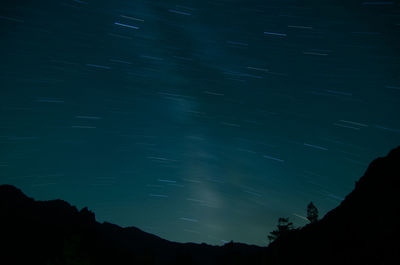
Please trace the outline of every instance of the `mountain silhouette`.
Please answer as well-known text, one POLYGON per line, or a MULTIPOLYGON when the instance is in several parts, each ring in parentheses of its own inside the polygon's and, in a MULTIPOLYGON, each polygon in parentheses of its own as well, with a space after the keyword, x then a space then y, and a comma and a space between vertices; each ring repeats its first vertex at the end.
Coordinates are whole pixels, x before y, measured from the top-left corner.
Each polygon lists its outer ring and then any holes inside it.
POLYGON ((400 264, 400 253, 398 216, 400 212, 398 196, 400 172, 400 146, 390 152, 386 157, 377 159, 372 162, 365 173, 356 184, 354 189, 339 206, 328 213, 321 220, 290 232, 278 238, 267 247, 261 247, 231 242, 222 246, 211 246, 206 244, 180 243, 168 241, 134 227, 123 228, 110 223, 100 223, 96 221, 94 213, 85 208, 81 210, 62 200, 38 201, 28 197, 19 189, 10 185, 0 185, 0 264, 21 264, 68 265, 75 264, 289 264, 400 264))
POLYGON ((0 264, 50 264, 54 265, 75 264, 245 264, 249 262, 253 264, 264 264, 263 257, 264 248, 232 242, 223 246, 211 246, 206 244, 178 243, 165 240, 134 227, 123 228, 107 222, 103 223, 96 222, 94 214, 84 207, 81 211, 62 200, 44 201, 36 201, 28 197, 15 187, 10 185, 0 185, 0 238, 1 246, 0 264))
POLYGON ((375 159, 369 166, 366 172, 356 183, 355 188, 338 207, 327 213, 323 219, 314 224, 309 225, 301 229, 293 231, 284 237, 279 238, 270 245, 267 250, 268 264, 393 264, 400 264, 400 233, 399 226, 400 206, 399 202, 400 180, 400 147, 396 147, 386 157, 375 159))

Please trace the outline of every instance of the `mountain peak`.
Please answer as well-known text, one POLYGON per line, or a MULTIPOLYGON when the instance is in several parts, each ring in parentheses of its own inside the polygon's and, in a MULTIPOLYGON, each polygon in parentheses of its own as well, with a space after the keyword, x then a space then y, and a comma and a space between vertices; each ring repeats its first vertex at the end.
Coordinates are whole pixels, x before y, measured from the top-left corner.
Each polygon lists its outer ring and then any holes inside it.
POLYGON ((19 196, 26 197, 26 195, 19 189, 12 185, 6 184, 2 184, 4 185, 0 185, 0 195, 5 196, 10 196, 15 197, 19 196))
POLYGON ((6 184, 2 185, 0 185, 0 204, 3 206, 13 204, 17 205, 23 203, 25 203, 29 201, 33 201, 32 199, 28 197, 19 189, 14 186, 6 184))
POLYGON ((390 184, 398 183, 400 175, 399 176, 400 166, 399 162, 400 158, 400 146, 391 150, 388 155, 384 157, 380 157, 374 160, 368 167, 365 173, 360 179, 357 183, 356 190, 359 185, 368 185, 369 183, 381 186, 382 185, 389 189, 394 188, 393 186, 390 186, 390 184))

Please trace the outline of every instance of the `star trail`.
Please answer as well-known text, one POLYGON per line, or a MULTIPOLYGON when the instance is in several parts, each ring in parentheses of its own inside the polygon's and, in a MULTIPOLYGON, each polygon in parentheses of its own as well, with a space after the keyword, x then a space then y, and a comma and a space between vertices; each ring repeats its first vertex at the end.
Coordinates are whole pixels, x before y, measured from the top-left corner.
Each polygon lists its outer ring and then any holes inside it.
POLYGON ((337 206, 352 189, 373 158, 385 154, 400 143, 400 1, 268 0, 220 0, 186 1, 144 0, 87 1, 69 0, 46 1, 6 0, 0 5, 0 182, 15 185, 34 198, 45 200, 60 198, 80 207, 86 206, 96 213, 97 220, 111 222, 123 226, 134 226, 172 241, 207 243, 221 245, 232 240, 257 245, 267 245, 267 233, 273 230, 279 217, 289 217, 297 227, 306 224, 306 206, 312 200, 322 215, 337 206))

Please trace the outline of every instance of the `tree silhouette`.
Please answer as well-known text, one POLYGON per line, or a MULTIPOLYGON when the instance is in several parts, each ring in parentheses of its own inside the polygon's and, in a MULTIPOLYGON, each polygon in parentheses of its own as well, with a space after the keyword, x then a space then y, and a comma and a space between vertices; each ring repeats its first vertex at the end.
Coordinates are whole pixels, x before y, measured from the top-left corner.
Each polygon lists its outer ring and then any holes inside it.
POLYGON ((311 202, 310 202, 307 207, 307 218, 310 222, 311 223, 315 223, 318 219, 318 210, 315 205, 311 202))
POLYGON ((286 234, 293 229, 293 223, 291 222, 289 222, 289 218, 282 218, 282 217, 278 219, 278 222, 277 229, 269 233, 271 234, 267 236, 270 242, 271 242, 275 240, 279 237, 285 234, 286 234))

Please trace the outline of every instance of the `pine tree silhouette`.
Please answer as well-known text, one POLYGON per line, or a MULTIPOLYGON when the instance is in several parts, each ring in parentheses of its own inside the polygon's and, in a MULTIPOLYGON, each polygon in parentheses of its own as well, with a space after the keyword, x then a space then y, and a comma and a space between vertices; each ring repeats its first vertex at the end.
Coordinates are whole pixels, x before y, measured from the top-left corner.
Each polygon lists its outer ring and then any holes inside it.
POLYGON ((307 218, 310 222, 311 223, 315 223, 318 219, 318 210, 314 204, 312 203, 314 202, 310 202, 307 207, 307 218))
POLYGON ((275 240, 279 237, 285 234, 286 234, 293 229, 293 223, 291 222, 289 222, 289 218, 282 218, 282 217, 278 219, 278 222, 277 229, 269 233, 271 234, 267 236, 270 242, 271 242, 275 240))

